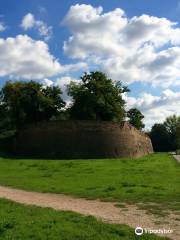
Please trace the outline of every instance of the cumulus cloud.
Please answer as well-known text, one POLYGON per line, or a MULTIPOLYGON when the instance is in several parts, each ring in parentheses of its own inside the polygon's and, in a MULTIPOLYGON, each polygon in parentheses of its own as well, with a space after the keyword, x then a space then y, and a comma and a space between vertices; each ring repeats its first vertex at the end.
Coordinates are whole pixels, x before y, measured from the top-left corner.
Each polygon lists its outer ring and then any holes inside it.
POLYGON ((11 37, 6 39, 0 38, 0 77, 8 76, 12 78, 29 79, 41 79, 49 77, 58 75, 63 73, 77 71, 81 68, 86 68, 86 63, 80 62, 73 64, 61 65, 58 59, 55 59, 53 55, 49 51, 48 45, 43 41, 37 41, 26 35, 19 35, 14 38, 11 37))
POLYGON ((173 22, 165 18, 159 18, 154 16, 144 15, 128 18, 123 10, 119 8, 103 14, 103 7, 94 8, 92 5, 76 4, 70 8, 62 23, 69 28, 71 35, 68 40, 64 42, 64 52, 70 57, 78 59, 85 59, 91 64, 96 64, 98 68, 105 72, 111 77, 117 80, 121 80, 128 84, 135 82, 146 82, 154 85, 155 86, 160 85, 166 88, 171 85, 174 84, 178 85, 180 76, 179 66, 180 58, 180 29, 175 22, 173 22))
POLYGON ((75 72, 80 70, 87 71, 89 68, 87 63, 85 62, 81 62, 83 61, 71 64, 65 65, 64 67, 67 73, 68 71, 70 73, 71 72, 75 72))
POLYGON ((29 37, 25 35, 19 35, 14 38, 0 39, 0 76, 2 77, 6 76, 10 76, 19 78, 19 77, 27 79, 40 79, 47 76, 51 76, 59 73, 64 71, 63 67, 60 64, 49 52, 48 46, 45 42, 41 41, 36 41, 29 37))
POLYGON ((31 13, 29 13, 25 15, 22 20, 21 27, 26 31, 33 28, 38 30, 39 35, 43 37, 44 37, 45 41, 47 41, 51 38, 53 33, 52 30, 52 26, 49 26, 44 22, 40 20, 36 20, 33 14, 31 13))
POLYGON ((30 29, 34 27, 36 21, 35 20, 34 16, 30 13, 28 13, 28 14, 24 16, 22 20, 21 27, 25 30, 26 30, 30 29))
POLYGON ((133 97, 129 97, 125 94, 124 98, 127 102, 127 109, 134 107, 135 107, 141 110, 145 116, 145 122, 147 127, 149 127, 153 124, 159 122, 163 122, 165 119, 167 117, 174 114, 180 115, 180 107, 179 109, 180 101, 180 92, 175 92, 169 89, 167 89, 163 91, 161 96, 157 96, 147 93, 145 93, 141 94, 141 96, 137 98, 133 97))
POLYGON ((77 58, 84 58, 90 55, 95 54, 109 55, 116 53, 117 49, 119 51, 118 43, 114 38, 113 34, 118 32, 122 28, 123 28, 126 23, 126 19, 123 17, 124 13, 121 9, 117 9, 114 11, 106 14, 102 14, 102 7, 94 8, 90 5, 84 5, 86 4, 81 5, 77 4, 77 5, 71 7, 69 11, 63 20, 63 24, 67 26, 70 30, 72 34, 68 41, 65 42, 64 47, 64 51, 70 56, 77 58))

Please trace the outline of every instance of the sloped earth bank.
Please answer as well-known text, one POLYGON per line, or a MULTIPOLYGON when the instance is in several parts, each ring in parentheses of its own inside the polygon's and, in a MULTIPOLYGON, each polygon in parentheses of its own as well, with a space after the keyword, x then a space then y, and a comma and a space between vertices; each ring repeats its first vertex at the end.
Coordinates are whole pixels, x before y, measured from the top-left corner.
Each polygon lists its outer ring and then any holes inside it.
POLYGON ((7 187, 0 186, 0 198, 5 198, 19 203, 26 204, 34 205, 42 207, 49 207, 58 210, 74 211, 86 215, 92 215, 99 219, 103 220, 105 222, 119 224, 126 224, 134 228, 138 226, 149 229, 170 229, 174 232, 165 235, 159 234, 158 235, 166 237, 176 240, 180 239, 180 222, 178 216, 174 213, 170 213, 166 216, 163 215, 158 217, 152 214, 147 213, 146 210, 141 210, 135 205, 127 205, 129 204, 122 205, 110 202, 104 202, 97 200, 88 200, 80 198, 76 198, 60 194, 44 193, 33 192, 15 189, 7 187))

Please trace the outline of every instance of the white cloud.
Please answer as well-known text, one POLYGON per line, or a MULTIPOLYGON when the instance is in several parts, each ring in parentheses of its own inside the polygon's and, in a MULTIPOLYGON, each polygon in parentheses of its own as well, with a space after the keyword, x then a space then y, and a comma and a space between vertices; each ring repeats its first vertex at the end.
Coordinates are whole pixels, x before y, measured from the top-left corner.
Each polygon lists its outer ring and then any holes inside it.
POLYGON ((2 32, 6 30, 6 27, 3 22, 0 22, 0 32, 2 32))
POLYGON ((55 84, 56 85, 57 85, 62 89, 63 93, 63 98, 66 102, 68 107, 68 105, 72 102, 71 96, 70 98, 67 94, 67 86, 71 81, 75 82, 79 82, 80 81, 72 77, 68 76, 66 76, 56 79, 55 84))
POLYGON ((180 29, 177 24, 165 18, 160 18, 143 14, 144 15, 128 18, 123 10, 119 8, 107 13, 103 13, 103 8, 101 7, 95 8, 90 5, 81 4, 83 5, 76 4, 70 8, 62 23, 69 28, 71 35, 68 40, 64 42, 64 52, 70 57, 78 59, 85 59, 90 64, 96 64, 98 68, 105 72, 111 77, 117 80, 121 80, 128 84, 135 82, 144 82, 149 83, 155 86, 159 85, 166 88, 171 85, 179 85, 180 72, 179 68, 180 58, 180 29))
POLYGON ((80 78, 79 80, 72 77, 68 75, 66 76, 60 77, 56 79, 53 81, 49 79, 46 78, 41 81, 42 83, 45 87, 50 86, 59 86, 61 89, 63 94, 62 95, 63 98, 66 102, 66 107, 69 106, 72 102, 72 100, 70 96, 68 96, 67 91, 67 85, 71 82, 80 82, 80 78))
POLYGON ((64 76, 56 79, 55 81, 55 85, 61 86, 60 87, 64 90, 66 90, 66 86, 71 82, 79 82, 81 81, 77 79, 67 75, 68 76, 64 76))
POLYGON ((62 66, 50 53, 48 47, 46 43, 42 41, 36 41, 29 37, 25 35, 18 35, 17 37, 4 39, 0 38, 0 77, 8 76, 17 78, 34 79, 40 79, 46 77, 55 75, 65 71, 65 66, 62 66))
POLYGON ((54 83, 52 80, 46 78, 42 80, 41 83, 42 83, 44 87, 49 87, 55 84, 54 83))
POLYGON ((44 22, 40 20, 36 20, 33 14, 32 13, 28 13, 28 14, 24 16, 22 20, 21 27, 26 31, 33 28, 37 29, 40 36, 44 37, 45 41, 47 41, 51 38, 53 33, 52 30, 52 26, 49 26, 44 22))
POLYGON ((28 13, 28 14, 24 16, 22 20, 21 27, 25 30, 27 30, 33 28, 35 25, 35 21, 36 23, 34 16, 30 13, 28 13))
POLYGON ((145 122, 147 127, 149 127, 158 122, 160 123, 164 121, 166 117, 167 117, 174 114, 180 115, 180 107, 179 109, 180 103, 180 92, 175 92, 169 89, 165 89, 167 90, 164 90, 161 96, 155 96, 151 94, 147 93, 143 93, 139 98, 132 97, 128 97, 126 94, 124 98, 127 102, 127 107, 128 109, 134 107, 135 107, 141 110, 145 116, 145 122))
POLYGON ((78 63, 69 64, 64 66, 67 73, 68 71, 70 73, 71 72, 75 72, 80 70, 87 71, 88 69, 88 64, 85 62, 76 62, 78 63))
POLYGON ((82 62, 78 62, 74 64, 65 65, 61 65, 58 59, 55 59, 53 55, 49 51, 48 45, 43 41, 37 41, 33 39, 26 35, 19 35, 14 38, 11 37, 6 39, 0 38, 0 77, 10 76, 10 78, 31 79, 41 79, 57 75, 68 72, 75 72, 82 68, 84 69, 87 68, 87 64, 82 62))
POLYGON ((124 17, 124 13, 121 9, 117 9, 113 12, 101 15, 103 10, 102 7, 94 8, 90 5, 84 5, 86 4, 81 5, 77 4, 77 5, 71 7, 68 13, 64 19, 63 22, 64 25, 68 26, 73 35, 65 42, 64 47, 65 52, 69 55, 75 58, 84 58, 92 54, 109 54, 116 53, 117 49, 119 52, 118 42, 114 38, 113 34, 117 34, 118 30, 123 28, 126 23, 126 19, 124 17))

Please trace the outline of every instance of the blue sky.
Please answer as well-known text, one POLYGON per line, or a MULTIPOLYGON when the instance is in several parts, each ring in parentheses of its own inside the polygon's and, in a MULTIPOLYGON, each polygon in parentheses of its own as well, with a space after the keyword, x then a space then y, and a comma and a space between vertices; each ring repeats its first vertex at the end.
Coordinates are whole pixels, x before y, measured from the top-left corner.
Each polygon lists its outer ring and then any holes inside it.
POLYGON ((132 90, 128 96, 124 96, 127 102, 127 108, 133 107, 137 107, 146 115, 145 122, 148 127, 155 122, 161 122, 168 116, 174 114, 180 114, 178 106, 180 103, 180 73, 177 66, 180 62, 180 1, 175 0, 167 1, 158 1, 153 0, 149 1, 137 0, 130 1, 124 0, 113 0, 109 1, 105 0, 78 1, 68 0, 64 1, 52 0, 25 0, 1 0, 0 7, 0 86, 2 86, 7 79, 32 79, 43 82, 46 84, 59 84, 64 90, 64 85, 71 80, 77 80, 84 71, 99 70, 105 71, 107 75, 116 80, 121 80, 132 90))

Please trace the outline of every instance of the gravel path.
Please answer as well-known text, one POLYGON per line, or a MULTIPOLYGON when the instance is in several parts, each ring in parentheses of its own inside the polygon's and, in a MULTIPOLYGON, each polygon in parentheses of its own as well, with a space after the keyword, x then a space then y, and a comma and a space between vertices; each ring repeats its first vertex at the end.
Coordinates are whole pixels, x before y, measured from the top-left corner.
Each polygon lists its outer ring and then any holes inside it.
POLYGON ((99 200, 88 200, 80 198, 77 198, 60 194, 44 193, 33 192, 15 189, 7 187, 0 186, 0 198, 5 198, 19 203, 38 206, 43 207, 49 207, 58 210, 74 211, 86 215, 92 215, 101 220, 105 222, 111 223, 122 224, 126 224, 134 228, 140 226, 144 228, 157 229, 173 229, 173 234, 163 235, 172 239, 176 240, 180 239, 180 222, 177 220, 178 216, 171 213, 166 217, 158 217, 151 214, 147 214, 145 210, 139 210, 137 206, 133 205, 124 205, 127 207, 117 207, 116 203, 108 202, 103 202, 99 200))
POLYGON ((180 155, 173 155, 175 159, 179 162, 180 162, 180 155))

